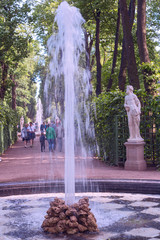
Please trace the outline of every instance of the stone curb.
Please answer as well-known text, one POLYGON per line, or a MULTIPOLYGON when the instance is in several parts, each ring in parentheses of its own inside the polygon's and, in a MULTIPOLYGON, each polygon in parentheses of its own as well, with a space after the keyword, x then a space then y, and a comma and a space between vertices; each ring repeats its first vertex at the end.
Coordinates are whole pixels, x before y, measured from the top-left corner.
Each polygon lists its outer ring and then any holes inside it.
MULTIPOLYGON (((89 179, 91 180, 81 181, 76 181, 76 192, 108 192, 129 193, 151 194, 160 194, 160 181, 156 180, 131 180, 127 179, 121 180, 123 179, 107 180, 95 180, 89 179)), ((38 181, 26 182, 4 183, 0 183, 0 197, 14 195, 34 194, 43 193, 55 193, 64 192, 64 181, 60 180, 56 180, 58 181, 38 181)))

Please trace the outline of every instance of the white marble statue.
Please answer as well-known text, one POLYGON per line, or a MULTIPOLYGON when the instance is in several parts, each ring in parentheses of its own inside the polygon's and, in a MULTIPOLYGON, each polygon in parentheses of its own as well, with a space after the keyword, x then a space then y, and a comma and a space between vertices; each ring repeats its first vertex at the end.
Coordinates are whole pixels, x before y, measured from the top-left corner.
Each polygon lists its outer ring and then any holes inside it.
POLYGON ((128 85, 126 89, 126 93, 124 106, 127 112, 128 120, 129 132, 130 136, 128 140, 129 142, 133 141, 143 141, 143 139, 140 135, 140 128, 139 130, 140 123, 141 105, 139 100, 135 94, 133 92, 133 86, 129 85, 128 85))
POLYGON ((20 129, 22 132, 22 130, 24 123, 24 118, 23 115, 20 119, 20 129))

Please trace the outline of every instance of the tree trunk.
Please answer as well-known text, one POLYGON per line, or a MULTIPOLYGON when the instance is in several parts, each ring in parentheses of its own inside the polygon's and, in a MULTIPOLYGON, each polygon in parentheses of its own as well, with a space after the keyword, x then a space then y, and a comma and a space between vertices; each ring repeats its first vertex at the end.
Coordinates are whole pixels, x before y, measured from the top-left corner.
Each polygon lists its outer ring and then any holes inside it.
MULTIPOLYGON (((125 41, 123 36, 122 52, 121 57, 121 63, 119 75, 118 79, 119 85, 119 89, 123 91, 125 90, 126 77, 127 61, 127 54, 125 46, 125 41)), ((131 29, 132 31, 133 21, 134 23, 135 11, 135 0, 131 0, 130 2, 129 11, 129 17, 131 29)))
POLYGON ((121 62, 119 74, 118 81, 119 89, 123 91, 125 90, 126 76, 127 60, 127 53, 126 51, 124 37, 123 39, 122 49, 121 58, 121 62))
POLYGON ((97 78, 96 93, 97 97, 101 92, 101 70, 100 55, 100 50, 99 45, 100 39, 99 41, 100 27, 100 12, 101 11, 97 10, 96 19, 96 41, 95 45, 96 51, 96 55, 97 71, 97 78))
POLYGON ((122 19, 123 32, 124 36, 125 46, 127 54, 127 58, 128 70, 129 83, 135 88, 138 89, 140 88, 140 84, 139 81, 137 68, 136 63, 134 48, 133 37, 132 39, 131 28, 131 24, 129 20, 129 16, 127 6, 126 0, 120 0, 120 8, 122 19))
POLYGON ((118 10, 117 23, 116 30, 115 41, 114 52, 113 57, 112 68, 110 78, 108 83, 107 90, 108 91, 111 89, 113 81, 112 75, 114 74, 115 66, 116 68, 117 54, 118 45, 119 35, 120 19, 120 6, 118 1, 118 10))
MULTIPOLYGON (((86 33, 88 32, 84 31, 85 38, 85 42, 86 56, 86 68, 90 73, 91 69, 91 62, 90 55, 93 43, 93 38, 90 37, 90 41, 89 43, 89 39, 88 39, 90 35, 86 33)), ((90 87, 91 85, 91 73, 89 79, 90 87)), ((91 89, 93 88, 90 88, 89 94, 92 95, 92 91, 91 89)))
POLYGON ((90 59, 90 55, 93 43, 93 39, 91 37, 90 39, 90 43, 88 39, 90 35, 88 34, 87 33, 85 29, 84 33, 85 37, 85 42, 86 56, 86 65, 89 70, 91 68, 90 63, 91 62, 90 59))
POLYGON ((2 99, 3 100, 5 96, 5 93, 7 89, 7 82, 6 84, 7 79, 8 69, 8 65, 6 63, 2 62, 0 62, 1 65, 2 75, 1 74, 2 77, 0 85, 0 99, 2 99))
POLYGON ((10 77, 12 81, 12 109, 14 109, 15 111, 16 107, 16 92, 17 84, 15 80, 15 76, 14 75, 10 75, 10 77))
MULTIPOLYGON (((146 0, 138 0, 137 20, 137 39, 139 52, 140 58, 141 63, 149 63, 150 61, 149 54, 147 46, 146 35, 146 0)), ((144 83, 145 89, 147 92, 152 94, 153 91, 154 93, 154 79, 150 81, 151 82, 146 81, 146 75, 152 75, 152 73, 151 71, 147 72, 147 70, 144 70, 144 83)))
POLYGON ((138 0, 137 20, 137 39, 139 51, 141 63, 144 62, 150 62, 148 48, 147 49, 146 34, 146 0, 138 0))

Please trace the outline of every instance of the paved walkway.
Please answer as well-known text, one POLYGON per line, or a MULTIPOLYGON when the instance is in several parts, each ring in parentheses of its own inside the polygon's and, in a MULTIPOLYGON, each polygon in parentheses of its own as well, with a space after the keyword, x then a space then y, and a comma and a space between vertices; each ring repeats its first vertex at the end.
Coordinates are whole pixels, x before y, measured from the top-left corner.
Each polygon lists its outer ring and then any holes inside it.
MULTIPOLYGON (((0 167, 0 183, 15 182, 31 181, 42 180, 60 180, 64 179, 64 153, 60 153, 56 151, 52 153, 48 151, 48 146, 46 143, 46 152, 41 153, 40 148, 39 137, 35 139, 34 148, 24 148, 24 145, 21 139, 3 154, 1 158, 0 167)), ((87 161, 80 157, 76 155, 76 178, 99 179, 105 180, 116 179, 128 179, 135 180, 133 179, 148 180, 160 180, 160 172, 152 168, 145 171, 127 171, 120 167, 116 167, 108 166, 103 162, 100 161, 96 158, 88 158, 87 161)))

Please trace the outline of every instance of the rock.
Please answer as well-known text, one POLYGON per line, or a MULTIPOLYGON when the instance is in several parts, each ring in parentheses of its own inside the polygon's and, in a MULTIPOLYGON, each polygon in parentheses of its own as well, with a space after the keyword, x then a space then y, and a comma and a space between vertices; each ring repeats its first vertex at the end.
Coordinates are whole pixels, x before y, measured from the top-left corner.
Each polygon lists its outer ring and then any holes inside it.
POLYGON ((67 229, 67 234, 72 235, 78 233, 78 228, 69 228, 71 229, 67 229))
POLYGON ((60 207, 62 211, 68 210, 69 208, 69 206, 68 206, 64 204, 65 205, 61 205, 60 207))
POLYGON ((58 232, 57 231, 56 227, 47 227, 49 228, 45 228, 44 231, 46 231, 46 232, 54 234, 58 232))
POLYGON ((47 212, 47 215, 46 215, 41 227, 47 232, 55 234, 58 233, 66 233, 70 235, 72 235, 78 233, 82 233, 88 231, 93 232, 97 232, 98 230, 96 220, 93 214, 90 210, 89 205, 89 199, 87 198, 80 199, 78 203, 76 203, 71 206, 67 206, 63 200, 56 198, 55 198, 53 202, 50 202, 50 207, 47 212))
POLYGON ((66 216, 64 212, 60 212, 59 216, 59 220, 60 219, 62 220, 66 218, 66 216))
POLYGON ((89 201, 88 197, 84 197, 86 198, 80 199, 78 203, 80 204, 78 205, 87 204, 88 204, 89 207, 89 201))
POLYGON ((84 232, 87 231, 87 227, 84 226, 80 224, 78 224, 78 228, 80 232, 84 232))
POLYGON ((51 216, 52 216, 52 208, 49 208, 47 212, 48 215, 51 216))
POLYGON ((93 227, 88 227, 88 231, 91 232, 98 232, 98 229, 93 227))
POLYGON ((86 217, 81 216, 80 218, 79 216, 79 223, 82 224, 82 225, 87 227, 88 225, 86 217))
POLYGON ((57 214, 59 214, 61 211, 60 207, 52 207, 52 211, 57 214))
POLYGON ((76 216, 77 214, 77 210, 73 208, 67 208, 69 209, 65 212, 66 216, 70 216, 75 215, 76 216))
POLYGON ((71 223, 72 222, 77 222, 77 218, 74 216, 70 216, 71 223))
POLYGON ((88 215, 87 220, 87 222, 89 226, 97 228, 97 224, 93 215, 89 214, 91 215, 88 215))
POLYGON ((81 209, 85 210, 86 208, 86 211, 90 210, 89 205, 90 204, 88 204, 84 203, 86 204, 81 204, 79 207, 80 211, 81 209))
POLYGON ((61 233, 65 232, 66 228, 65 221, 61 220, 58 222, 56 229, 57 227, 57 232, 60 233, 61 233))
POLYGON ((53 225, 54 224, 58 223, 60 219, 61 218, 55 217, 51 217, 53 218, 48 219, 48 222, 53 225))
POLYGON ((55 201, 50 202, 50 206, 58 206, 66 203, 65 202, 65 201, 56 197, 54 200, 55 201))
POLYGON ((76 203, 71 206, 71 207, 75 208, 77 211, 79 209, 79 205, 80 204, 76 203))
POLYGON ((42 224, 41 226, 42 228, 49 227, 49 223, 47 219, 45 219, 42 224))
POLYGON ((88 213, 86 211, 80 210, 78 213, 79 217, 81 215, 88 215, 88 213))
POLYGON ((68 225, 69 225, 70 228, 74 228, 78 227, 78 222, 72 222, 70 221, 68 225))

